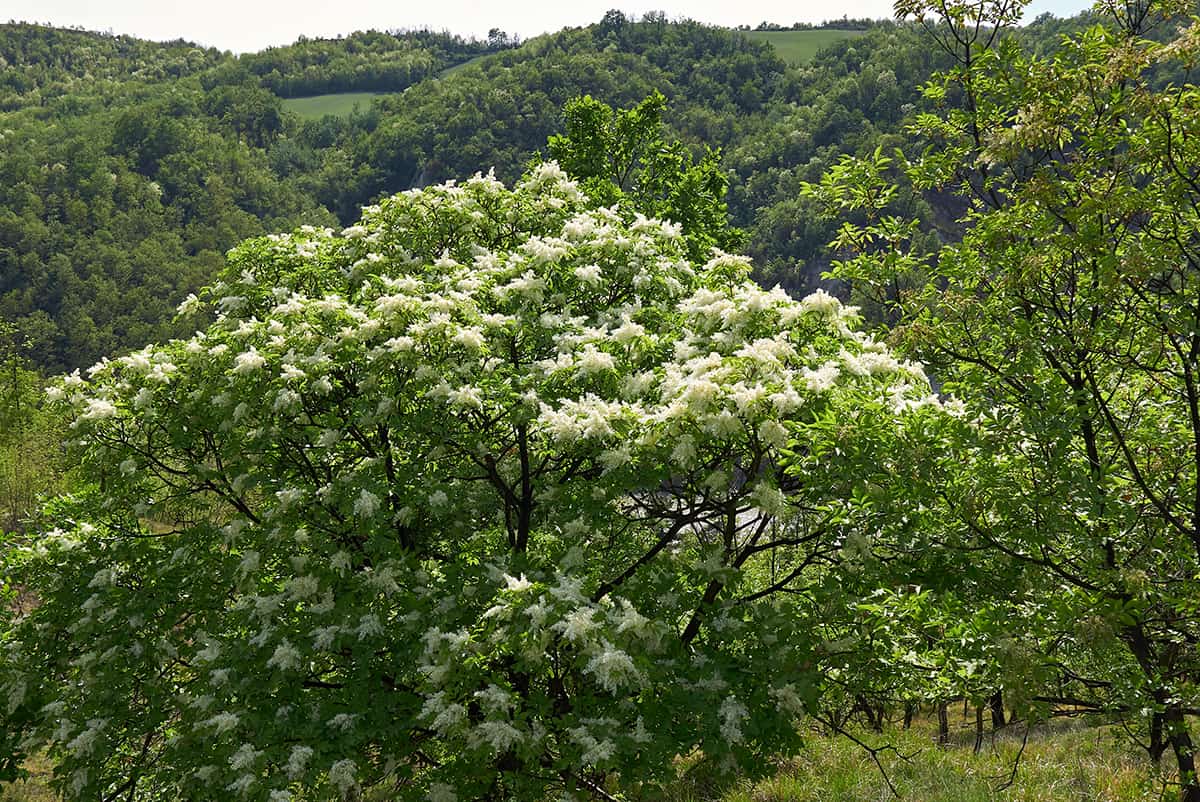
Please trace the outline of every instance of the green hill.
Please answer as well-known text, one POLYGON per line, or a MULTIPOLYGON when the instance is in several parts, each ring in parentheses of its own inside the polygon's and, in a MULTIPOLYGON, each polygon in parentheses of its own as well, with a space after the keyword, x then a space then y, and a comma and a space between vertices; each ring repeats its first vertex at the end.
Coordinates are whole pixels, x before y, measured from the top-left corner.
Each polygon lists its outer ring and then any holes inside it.
POLYGON ((844 39, 861 37, 866 32, 861 30, 814 29, 812 30, 780 31, 749 31, 744 34, 752 40, 771 44, 779 55, 791 66, 800 66, 809 63, 817 53, 844 39))
POLYGON ((460 71, 471 65, 479 63, 483 59, 491 54, 483 54, 446 68, 437 73, 439 78, 443 78, 460 71))
POLYGON ((657 89, 667 97, 669 133, 695 149, 720 148, 731 179, 729 207, 735 223, 751 232, 748 249, 772 279, 793 287, 810 286, 822 268, 829 225, 796 206, 796 181, 813 179, 842 153, 874 148, 880 133, 894 130, 934 64, 916 31, 888 23, 866 32, 872 44, 849 52, 843 31, 779 32, 765 37, 693 22, 637 21, 616 14, 595 25, 548 34, 513 47, 427 32, 359 32, 340 39, 309 40, 240 56, 171 43, 25 25, 0 26, 0 204, 0 317, 21 329, 31 361, 50 372, 87 366, 102 356, 182 333, 172 321, 174 306, 213 277, 225 251, 246 237, 299 226, 348 224, 381 195, 492 169, 510 183, 559 127, 562 104, 582 93, 627 109, 657 89), (801 41, 819 53, 802 77, 790 64, 801 41))
MULTIPOLYGON (((349 225, 367 205, 387 194, 490 170, 511 183, 561 124, 560 110, 568 99, 586 93, 614 107, 630 108, 656 90, 668 97, 667 132, 693 149, 718 148, 729 179, 728 207, 734 224, 748 232, 746 247, 764 281, 802 292, 813 287, 830 260, 825 247, 834 231, 797 192, 801 182, 815 180, 842 155, 894 146, 904 118, 922 106, 918 88, 946 59, 914 24, 882 22, 861 31, 842 29, 749 32, 651 16, 639 21, 614 12, 595 25, 540 36, 516 47, 429 32, 359 32, 343 38, 311 40, 240 56, 179 42, 155 43, 127 37, 16 24, 0 27, 0 317, 20 329, 31 362, 50 372, 88 366, 101 357, 184 332, 172 320, 175 305, 214 277, 226 251, 244 238, 303 225, 349 225)), ((1041 21, 1020 30, 1030 48, 1056 42, 1062 26, 1041 21)), ((957 216, 949 212, 928 218, 945 228, 957 216)))

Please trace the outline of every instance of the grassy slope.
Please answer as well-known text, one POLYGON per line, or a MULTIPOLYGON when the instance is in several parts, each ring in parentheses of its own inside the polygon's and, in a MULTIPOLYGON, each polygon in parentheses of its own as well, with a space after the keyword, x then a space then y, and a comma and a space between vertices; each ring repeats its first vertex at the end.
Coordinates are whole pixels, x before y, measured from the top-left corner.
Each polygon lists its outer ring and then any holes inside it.
MULTIPOLYGON (((878 755, 901 799, 916 802, 1064 802, 1075 800, 1094 802, 1161 802, 1165 784, 1172 779, 1150 768, 1145 753, 1132 748, 1119 728, 1086 725, 1082 720, 1059 721, 1031 730, 1012 787, 1000 787, 1009 779, 1025 733, 1024 725, 1016 724, 994 738, 987 734, 981 754, 973 754, 973 733, 967 723, 954 735, 951 745, 941 749, 932 742, 936 724, 923 720, 907 732, 893 730, 882 736, 859 732, 859 737, 873 746, 895 745, 904 758, 889 750, 878 755)), ((811 733, 806 750, 759 782, 741 781, 718 792, 708 778, 684 776, 664 802, 856 802, 895 799, 886 781, 868 753, 846 739, 811 733)))
POLYGON ((493 54, 489 53, 485 53, 449 67, 445 68, 438 73, 438 78, 443 78, 464 69, 469 66, 475 64, 493 54))
MULTIPOLYGON (((353 92, 328 94, 301 98, 283 99, 284 110, 290 111, 307 120, 319 119, 327 115, 347 116, 357 107, 364 110, 369 106, 372 98, 383 93, 369 92, 353 92)), ((445 69, 438 74, 439 78, 449 75, 477 62, 491 54, 484 54, 445 69)))
POLYGON ((815 30, 781 31, 748 31, 743 34, 754 41, 763 41, 772 44, 781 58, 792 66, 805 65, 819 51, 845 38, 853 38, 863 35, 864 31, 852 30, 817 29, 815 30))
POLYGON ((319 119, 327 115, 344 116, 349 115, 357 105, 361 109, 369 108, 372 98, 381 93, 371 92, 353 92, 321 95, 283 100, 283 105, 285 109, 294 113, 305 119, 319 119))

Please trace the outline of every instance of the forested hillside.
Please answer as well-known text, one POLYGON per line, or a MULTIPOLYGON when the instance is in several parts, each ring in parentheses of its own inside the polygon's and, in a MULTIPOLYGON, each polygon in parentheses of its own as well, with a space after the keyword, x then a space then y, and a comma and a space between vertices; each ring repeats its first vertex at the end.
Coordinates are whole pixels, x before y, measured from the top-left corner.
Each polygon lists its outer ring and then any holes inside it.
MULTIPOLYGON (((26 334, 25 355, 47 372, 86 367, 102 356, 184 332, 170 321, 181 298, 211 280, 227 249, 248 236, 307 225, 350 224, 363 206, 391 192, 493 169, 510 181, 558 128, 562 104, 585 93, 616 106, 631 106, 656 89, 667 97, 669 127, 692 148, 715 147, 730 178, 729 209, 766 281, 810 289, 827 263, 823 248, 832 231, 797 193, 800 182, 815 179, 840 155, 899 145, 901 120, 919 104, 917 87, 941 61, 913 26, 881 23, 793 68, 770 47, 738 32, 653 16, 636 22, 614 12, 595 25, 544 36, 520 46, 499 31, 486 43, 426 32, 361 33, 337 40, 311 40, 240 57, 190 46, 23 25, 0 26, 0 224, 0 313, 26 334), (354 115, 304 121, 284 110, 280 98, 363 90, 385 93, 354 115)), ((954 215, 925 214, 933 222, 948 223, 954 215)), ((1040 42, 1035 25, 1024 36, 1040 42)))
POLYGON ((1200 275, 1200 21, 1181 0, 1099 3, 1094 14, 1021 26, 1022 0, 897 0, 898 20, 821 29, 826 49, 780 52, 813 30, 734 30, 611 11, 595 24, 519 42, 495 29, 485 43, 425 32, 362 33, 237 57, 188 45, 14 25, 3 28, 0 193, 0 801, 43 787, 70 800, 308 802, 861 800, 1108 799, 1114 802, 1200 802, 1196 726, 1200 711, 1200 275))
POLYGON ((328 208, 331 189, 345 183, 338 152, 294 144, 307 138, 305 129, 282 110, 281 97, 305 87, 317 91, 367 88, 396 91, 488 49, 486 45, 434 34, 359 34, 334 42, 305 42, 241 58, 180 43, 158 44, 81 32, 12 25, 0 27, 2 112, 0 123, 0 314, 23 332, 25 353, 33 364, 50 372, 90 365, 99 357, 182 331, 171 324, 178 301, 212 279, 228 248, 251 235, 336 222, 328 208))

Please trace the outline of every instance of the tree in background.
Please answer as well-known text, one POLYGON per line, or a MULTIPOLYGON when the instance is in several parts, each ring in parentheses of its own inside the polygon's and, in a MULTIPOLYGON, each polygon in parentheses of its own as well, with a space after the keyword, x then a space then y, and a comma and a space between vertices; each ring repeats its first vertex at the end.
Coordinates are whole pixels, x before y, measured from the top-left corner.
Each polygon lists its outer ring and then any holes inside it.
POLYGON ((0 534, 21 529, 29 516, 33 514, 41 495, 58 491, 62 472, 59 462, 61 419, 44 408, 43 379, 32 367, 27 355, 28 338, 13 325, 0 320, 0 534))
POLYGON ((692 259, 706 260, 712 247, 733 251, 744 242, 744 233, 730 227, 726 202, 728 180, 720 166, 720 152, 708 148, 697 162, 683 142, 665 140, 663 118, 667 99, 657 90, 633 109, 616 109, 587 95, 569 100, 563 108, 563 133, 550 136, 546 144, 549 153, 597 205, 606 206, 626 201, 644 215, 681 224, 692 259))
POLYGON ((891 308, 901 323, 892 334, 968 404, 954 448, 931 460, 925 474, 948 516, 927 545, 993 555, 998 578, 1021 570, 1026 578, 1011 584, 1011 599, 1042 623, 1031 631, 998 625, 993 637, 1016 651, 1027 672, 1022 701, 1030 712, 1046 715, 1060 705, 1108 713, 1136 727, 1151 758, 1173 751, 1184 801, 1200 800, 1189 717, 1199 706, 1200 593, 1200 272, 1200 94, 1192 85, 1167 83, 1200 56, 1200 26, 1191 23, 1161 44, 1148 36, 1178 21, 1183 3, 1110 4, 1108 21, 1065 41, 1053 56, 1029 56, 1004 35, 1023 3, 898 2, 897 12, 934 21, 929 30, 958 64, 924 90, 937 112, 919 115, 915 127, 929 144, 922 158, 847 160, 813 193, 829 206, 868 212, 864 225, 845 225, 838 239, 847 256, 832 272, 891 308), (919 188, 952 188, 968 202, 963 241, 929 253, 911 249, 913 223, 880 213, 891 191, 886 174, 896 166, 919 188))

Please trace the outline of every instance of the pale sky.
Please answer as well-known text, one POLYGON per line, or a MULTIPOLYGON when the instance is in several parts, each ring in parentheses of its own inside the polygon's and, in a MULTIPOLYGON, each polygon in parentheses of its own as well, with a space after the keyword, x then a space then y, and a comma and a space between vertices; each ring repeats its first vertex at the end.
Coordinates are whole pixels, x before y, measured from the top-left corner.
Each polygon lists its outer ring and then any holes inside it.
MULTIPOLYGON (((433 0, 426 2, 383 0, 186 0, 5 0, 0 5, 0 18, 132 35, 153 40, 184 39, 234 52, 245 52, 293 42, 299 36, 330 37, 366 29, 430 28, 483 38, 493 26, 525 38, 567 27, 597 23, 606 11, 614 7, 636 18, 650 10, 661 10, 671 19, 686 17, 713 24, 732 26, 741 24, 815 22, 847 16, 878 18, 891 16, 892 0, 844 0, 840 3, 808 0, 740 0, 511 0, 505 3, 480 0, 433 0)), ((1027 18, 1046 10, 1067 17, 1091 5, 1088 0, 1033 0, 1027 18)))

